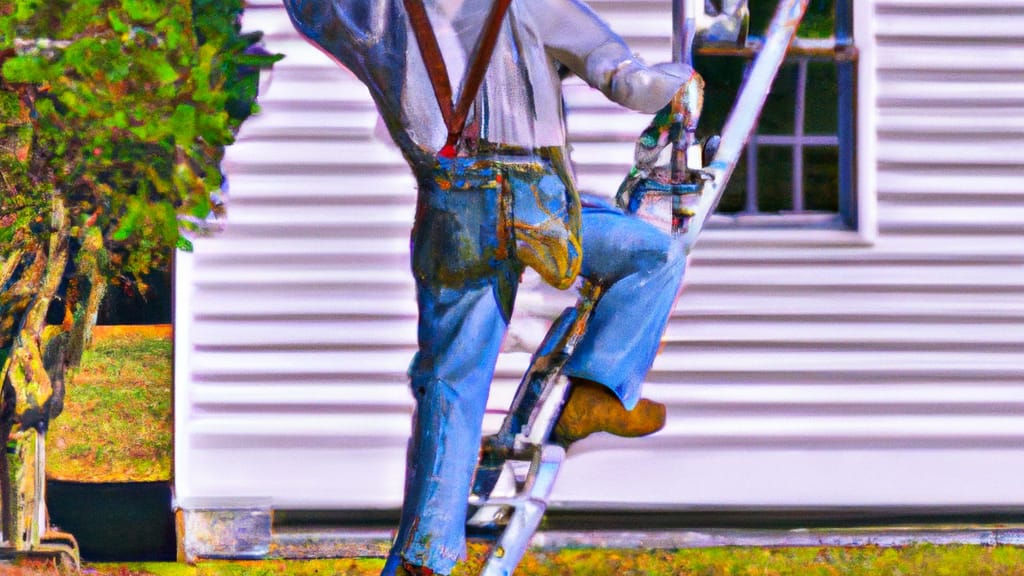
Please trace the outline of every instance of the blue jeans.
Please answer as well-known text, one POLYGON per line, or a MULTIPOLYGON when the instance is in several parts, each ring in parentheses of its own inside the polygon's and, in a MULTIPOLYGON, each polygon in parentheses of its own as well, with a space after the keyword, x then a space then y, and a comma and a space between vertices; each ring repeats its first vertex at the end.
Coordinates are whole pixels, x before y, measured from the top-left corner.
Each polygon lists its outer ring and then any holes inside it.
MULTIPOLYGON (((480 446, 482 421, 495 364, 506 329, 523 263, 516 255, 519 243, 503 246, 502 229, 517 228, 501 222, 501 211, 510 204, 513 210, 558 213, 559 206, 544 206, 545 199, 568 197, 564 182, 543 159, 536 159, 543 171, 518 172, 501 169, 509 199, 500 200, 501 187, 470 186, 466 197, 421 178, 420 202, 413 242, 413 263, 419 308, 419 350, 409 370, 415 403, 413 434, 408 453, 405 498, 398 534, 383 574, 392 574, 402 559, 446 575, 464 555, 467 499, 480 446)), ((580 275, 605 287, 586 332, 566 367, 565 374, 606 384, 630 409, 639 401, 641 384, 655 357, 664 328, 680 288, 685 265, 684 251, 667 234, 603 202, 590 202, 582 207, 580 275)))

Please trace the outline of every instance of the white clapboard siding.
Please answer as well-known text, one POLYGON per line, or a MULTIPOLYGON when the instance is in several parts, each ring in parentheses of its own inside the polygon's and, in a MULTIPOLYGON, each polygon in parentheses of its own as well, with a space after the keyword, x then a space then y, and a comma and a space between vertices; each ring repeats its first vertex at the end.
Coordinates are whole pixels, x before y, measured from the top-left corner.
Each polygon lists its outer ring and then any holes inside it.
MULTIPOLYGON (((556 487, 556 505, 563 508, 694 510, 721 508, 938 507, 1020 507, 1024 501, 1024 238, 1024 0, 875 0, 869 9, 858 3, 858 42, 865 62, 858 81, 870 97, 858 102, 861 126, 861 204, 877 206, 866 231, 719 228, 707 230, 690 261, 686 284, 644 392, 670 406, 667 429, 642 441, 597 436, 575 445, 556 487)), ((180 502, 264 498, 280 509, 395 509, 399 506, 411 403, 404 372, 415 350, 416 311, 408 261, 408 232, 414 209, 414 183, 398 152, 386 140, 365 87, 296 35, 278 1, 249 2, 246 27, 265 30, 268 49, 285 53, 261 99, 262 114, 248 121, 225 164, 232 186, 227 230, 179 259, 176 495, 180 502)), ((647 117, 619 109, 577 81, 569 81, 570 121, 582 188, 610 194, 628 168, 633 144, 647 117)), ((671 27, 668 2, 601 0, 592 4, 649 61, 667 57, 671 27)), ((495 428, 529 357, 525 351, 510 351, 499 360, 485 427, 495 428)), ((521 293, 521 311, 548 318, 571 302, 571 296, 534 286, 521 293)), ((527 341, 536 330, 528 318, 516 318, 527 341)))

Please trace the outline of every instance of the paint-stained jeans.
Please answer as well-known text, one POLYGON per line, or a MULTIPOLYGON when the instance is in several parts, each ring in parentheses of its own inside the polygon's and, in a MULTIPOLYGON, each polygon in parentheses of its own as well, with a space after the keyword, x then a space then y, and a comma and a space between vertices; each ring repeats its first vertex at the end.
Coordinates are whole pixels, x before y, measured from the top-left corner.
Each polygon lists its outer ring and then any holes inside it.
POLYGON ((592 202, 583 206, 580 245, 567 236, 560 253, 544 254, 545 240, 516 238, 518 231, 546 225, 551 234, 574 234, 572 202, 579 202, 545 158, 521 158, 476 166, 485 170, 456 172, 468 179, 451 186, 440 178, 421 178, 419 204, 413 238, 413 263, 419 308, 419 350, 409 370, 416 408, 408 457, 405 499, 398 535, 383 574, 392 574, 402 559, 446 575, 464 555, 467 498, 481 440, 481 425, 494 369, 523 265, 548 267, 540 273, 553 284, 578 273, 606 287, 586 333, 566 367, 566 374, 602 383, 615 392, 629 409, 639 400, 641 384, 654 359, 666 323, 682 281, 686 256, 665 233, 604 203, 592 202), (551 219, 563 219, 563 226, 556 225, 551 219))

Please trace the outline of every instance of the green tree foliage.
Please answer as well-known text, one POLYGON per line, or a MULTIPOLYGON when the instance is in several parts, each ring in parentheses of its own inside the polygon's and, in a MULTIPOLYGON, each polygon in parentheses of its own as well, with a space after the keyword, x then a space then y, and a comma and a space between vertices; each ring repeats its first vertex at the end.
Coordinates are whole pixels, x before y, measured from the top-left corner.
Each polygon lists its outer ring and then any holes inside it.
POLYGON ((112 268, 137 276, 160 264, 179 239, 179 230, 195 230, 217 205, 223 150, 251 110, 255 94, 255 75, 244 72, 270 63, 270 58, 245 53, 259 36, 239 34, 237 19, 243 6, 241 0, 17 0, 0 11, 0 75, 0 125, 4 129, 2 233, 0 254, 47 231, 32 232, 29 220, 46 211, 54 194, 65 199, 71 221, 71 235, 81 241, 94 229, 101 231, 112 268))
POLYGON ((26 326, 30 311, 59 297, 66 305, 65 329, 88 322, 98 288, 113 276, 138 277, 165 264, 174 247, 187 244, 186 235, 203 231, 212 214, 220 216, 221 163, 225 146, 231 143, 242 121, 254 110, 259 68, 268 67, 276 58, 252 50, 260 35, 241 33, 239 23, 244 0, 16 0, 0 3, 0 367, 14 354, 20 331, 30 329, 26 337, 41 338, 41 326, 26 326), (46 285, 47 271, 55 265, 56 249, 62 250, 67 262, 56 286, 46 285))

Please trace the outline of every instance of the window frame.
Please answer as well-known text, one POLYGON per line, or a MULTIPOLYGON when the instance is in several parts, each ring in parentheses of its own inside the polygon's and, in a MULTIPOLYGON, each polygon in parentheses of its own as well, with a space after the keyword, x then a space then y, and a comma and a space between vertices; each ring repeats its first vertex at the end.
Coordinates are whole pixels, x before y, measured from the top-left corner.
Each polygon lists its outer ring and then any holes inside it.
MULTIPOLYGON (((704 235, 716 245, 744 244, 821 245, 870 245, 876 242, 878 233, 876 179, 876 108, 874 45, 874 2, 854 2, 850 0, 836 0, 835 28, 833 38, 825 40, 795 40, 786 61, 795 62, 826 58, 835 61, 837 69, 839 119, 834 138, 838 142, 839 188, 838 213, 758 213, 742 212, 730 214, 714 213, 709 219, 704 235)), ((804 135, 802 123, 796 123, 793 135, 753 135, 747 146, 747 163, 756 162, 756 149, 763 146, 785 146, 794 150, 794 199, 803 186, 795 184, 802 175, 802 163, 796 152, 809 145, 820 145, 821 135, 804 135)), ((756 177, 756 171, 747 171, 747 178, 756 177)), ((798 110, 793 113, 800 119, 798 110)))

